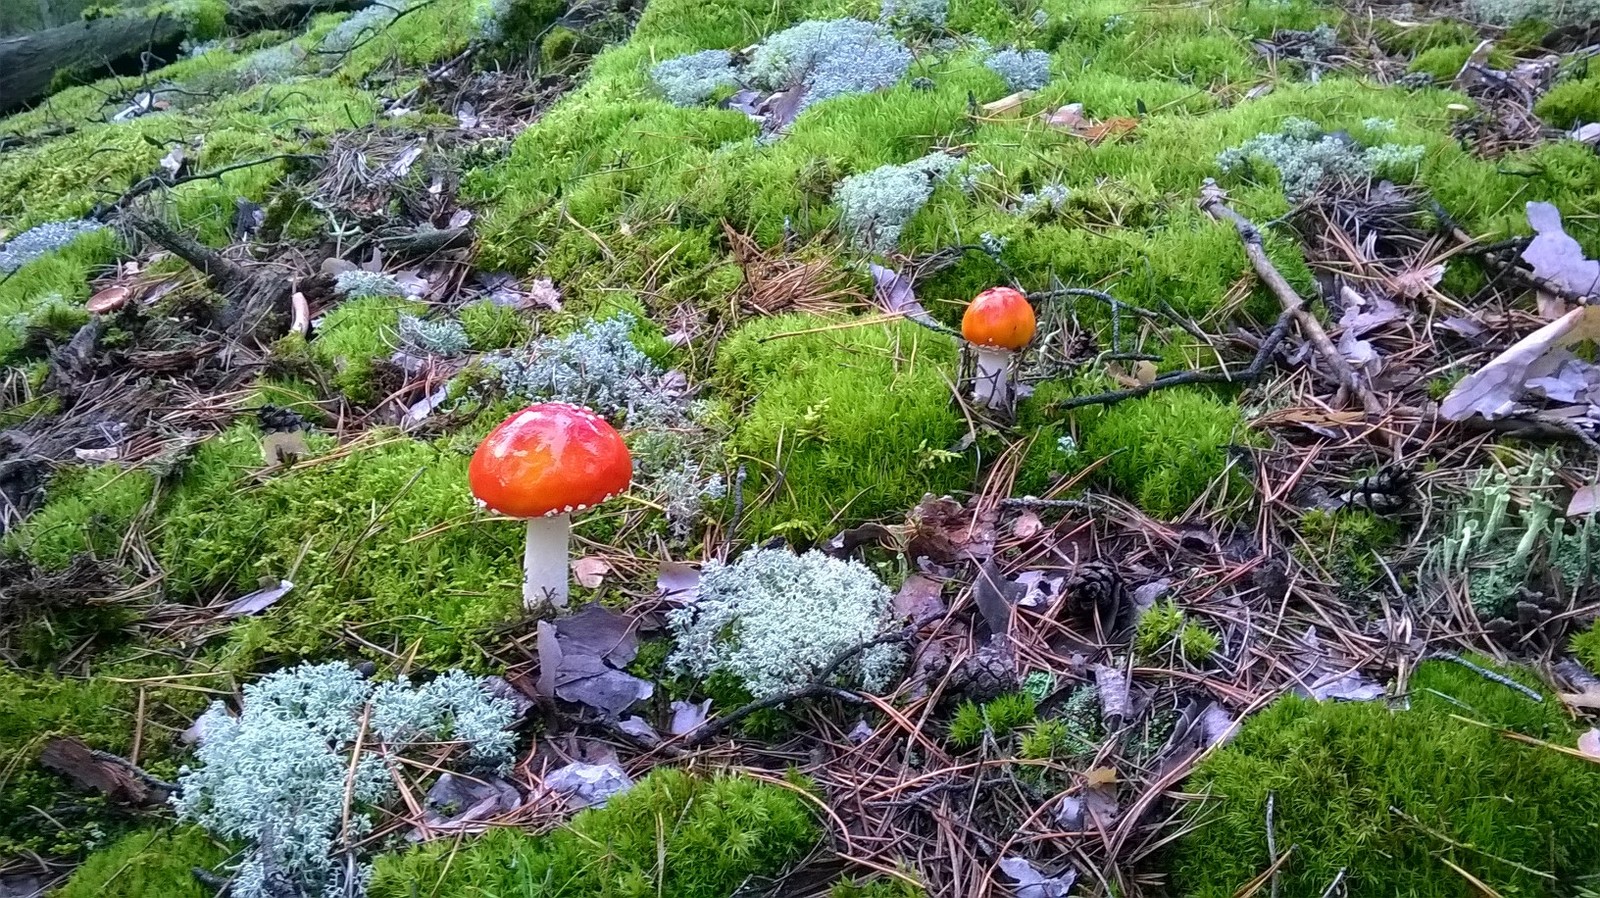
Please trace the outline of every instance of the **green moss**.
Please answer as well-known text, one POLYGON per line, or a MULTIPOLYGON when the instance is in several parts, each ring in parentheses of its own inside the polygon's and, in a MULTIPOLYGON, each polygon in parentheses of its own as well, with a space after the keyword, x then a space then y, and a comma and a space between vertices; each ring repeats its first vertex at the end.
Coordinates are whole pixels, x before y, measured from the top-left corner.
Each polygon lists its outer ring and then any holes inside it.
POLYGON ((69 467, 61 469, 51 478, 46 491, 46 504, 13 530, 6 534, 5 545, 8 550, 20 552, 45 570, 65 569, 76 555, 85 553, 102 560, 115 559, 135 519, 151 500, 154 492, 154 479, 146 470, 127 471, 115 465, 91 468, 69 467))
MULTIPOLYGON (((1159 517, 1175 517, 1184 513, 1221 475, 1228 463, 1227 446, 1249 441, 1240 408, 1201 391, 1181 387, 1164 390, 1142 398, 1116 404, 1088 426, 1082 449, 1092 458, 1106 458, 1098 473, 1106 482, 1136 500, 1146 512, 1159 517)), ((1235 490, 1242 488, 1237 481, 1223 480, 1223 486, 1235 490)))
POLYGON ((113 231, 103 230, 82 235, 68 245, 24 265, 0 281, 0 360, 14 361, 25 347, 26 328, 34 316, 54 306, 78 306, 90 296, 89 281, 99 268, 113 261, 121 247, 113 231))
POLYGON ((1208 660, 1221 643, 1217 635, 1204 627, 1189 621, 1186 613, 1173 600, 1158 603, 1142 612, 1137 623, 1134 642, 1135 651, 1142 658, 1149 660, 1159 659, 1176 647, 1179 656, 1190 663, 1201 664, 1208 660))
POLYGON ((499 21, 501 39, 497 45, 502 51, 517 54, 524 53, 531 48, 549 31, 554 20, 565 8, 565 4, 559 0, 512 0, 506 7, 506 11, 499 21))
POLYGON ((582 811, 568 826, 541 837, 505 827, 461 845, 445 839, 401 855, 379 857, 371 890, 372 898, 397 898, 433 894, 464 898, 512 895, 570 896, 586 898, 726 898, 751 876, 775 874, 810 851, 820 834, 807 802, 793 790, 733 776, 698 779, 675 769, 660 769, 639 781, 634 788, 611 799, 604 808, 582 811))
POLYGON ((334 372, 333 383, 353 401, 364 404, 381 399, 374 378, 377 364, 391 355, 398 346, 398 322, 402 314, 422 315, 426 312, 426 305, 398 297, 368 297, 343 302, 323 317, 310 344, 313 357, 334 372))
POLYGON ((231 853, 199 828, 187 827, 174 831, 147 829, 132 832, 106 848, 91 855, 55 895, 59 898, 211 898, 215 890, 201 884, 192 872, 194 868, 213 869, 225 861, 231 853))
POLYGON ((1381 46, 1390 53, 1403 54, 1415 54, 1442 46, 1474 43, 1480 39, 1477 30, 1464 21, 1448 20, 1401 24, 1392 20, 1379 18, 1372 22, 1374 34, 1381 46))
POLYGON ((860 881, 848 877, 842 878, 831 887, 828 893, 828 898, 924 898, 926 892, 921 888, 910 884, 903 880, 886 876, 879 876, 860 881))
POLYGON ((958 706, 951 720, 949 737, 951 744, 959 748, 972 748, 982 743, 986 735, 1003 744, 1012 735, 1035 721, 1037 705, 1033 697, 1024 691, 1002 695, 980 706, 969 699, 958 706))
POLYGON ((1305 562, 1325 569, 1333 576, 1344 600, 1352 602, 1365 602, 1370 595, 1370 589, 1383 573, 1378 560, 1381 551, 1399 537, 1400 527, 1394 521, 1361 509, 1346 509, 1335 512, 1311 509, 1301 516, 1299 528, 1303 543, 1294 550, 1305 562))
MULTIPOLYGON (((1409 72, 1424 72, 1445 83, 1451 82, 1459 73, 1477 46, 1478 38, 1474 36, 1457 43, 1434 45, 1419 53, 1408 67, 1409 72)), ((1491 52, 1489 63, 1492 67, 1504 69, 1514 65, 1516 60, 1502 48, 1491 52)))
POLYGON ((1199 827, 1179 841, 1173 862, 1175 892, 1200 898, 1230 895, 1269 865, 1262 821, 1268 795, 1274 795, 1277 845, 1296 845, 1294 856, 1281 870, 1284 895, 1318 895, 1342 868, 1351 896, 1407 895, 1422 898, 1465 898, 1481 893, 1442 861, 1449 860, 1504 895, 1564 895, 1562 887, 1600 873, 1600 768, 1548 748, 1514 742, 1490 729, 1455 720, 1456 714, 1566 746, 1575 734, 1557 702, 1547 695, 1542 704, 1455 664, 1433 661, 1420 666, 1410 680, 1410 710, 1392 711, 1382 703, 1320 703, 1286 697, 1246 724, 1232 745, 1203 761, 1185 790, 1212 796, 1199 812, 1199 827))
MULTIPOLYGON (((139 702, 139 688, 130 683, 113 681, 113 675, 126 680, 172 672, 171 666, 143 661, 102 668, 102 675, 91 679, 73 679, 38 673, 0 670, 0 759, 0 840, 0 854, 10 856, 29 851, 56 857, 72 857, 94 849, 128 829, 132 818, 99 795, 84 793, 63 778, 38 766, 36 760, 46 741, 53 737, 74 737, 93 748, 128 756, 139 702)), ((205 702, 202 693, 150 686, 145 693, 145 736, 140 763, 158 776, 170 778, 177 772, 171 757, 171 737, 159 734, 179 732, 205 702)), ((215 685, 200 677, 185 680, 188 687, 215 685)))
POLYGON ((1586 123, 1600 122, 1600 73, 1561 82, 1544 95, 1535 106, 1535 113, 1550 125, 1561 128, 1570 129, 1586 123))
MULTIPOLYGON (((296 588, 268 614, 279 651, 314 653, 349 629, 368 641, 404 652, 415 645, 420 662, 477 664, 481 661, 475 639, 520 610, 520 537, 514 523, 470 523, 475 514, 466 485, 467 453, 394 435, 373 434, 373 444, 333 461, 314 461, 262 479, 254 476, 262 465, 259 432, 241 425, 203 444, 167 502, 152 541, 171 595, 235 593, 254 589, 261 577, 290 579, 296 588)), ((313 455, 327 451, 326 439, 312 438, 313 455)))
POLYGON ((971 463, 946 452, 965 430, 964 421, 952 406, 950 389, 957 361, 952 340, 910 323, 862 323, 804 315, 787 315, 750 321, 724 340, 717 350, 716 373, 735 401, 746 403, 730 442, 749 465, 752 479, 746 486, 749 534, 786 531, 812 538, 849 523, 903 512, 929 491, 943 493, 971 481, 971 463))
POLYGON ((480 352, 511 348, 525 344, 534 335, 531 323, 517 310, 488 301, 479 301, 464 306, 459 313, 459 319, 473 349, 480 352))

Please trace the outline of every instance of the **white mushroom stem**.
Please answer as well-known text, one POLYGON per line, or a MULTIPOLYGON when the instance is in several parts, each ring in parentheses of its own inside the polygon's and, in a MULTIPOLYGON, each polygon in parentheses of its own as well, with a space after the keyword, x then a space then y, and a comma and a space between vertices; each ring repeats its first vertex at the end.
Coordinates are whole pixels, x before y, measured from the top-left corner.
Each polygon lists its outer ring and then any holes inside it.
POLYGON ((973 396, 974 400, 990 408, 1004 408, 1010 400, 1009 373, 1014 353, 1004 349, 982 346, 977 346, 977 372, 974 384, 973 396))
POLYGON ((525 608, 531 612, 547 606, 565 608, 569 600, 569 580, 568 559, 570 532, 570 513, 527 519, 524 562, 525 578, 523 591, 525 608))

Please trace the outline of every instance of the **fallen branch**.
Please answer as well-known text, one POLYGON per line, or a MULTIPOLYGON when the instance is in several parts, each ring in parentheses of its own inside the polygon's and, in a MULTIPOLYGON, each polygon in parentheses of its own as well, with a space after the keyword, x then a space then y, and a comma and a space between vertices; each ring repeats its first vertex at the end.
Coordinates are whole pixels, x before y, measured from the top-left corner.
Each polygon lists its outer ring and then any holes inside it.
POLYGON ((84 787, 101 793, 115 801, 138 806, 151 806, 164 804, 168 796, 177 790, 175 785, 156 778, 126 759, 90 748, 79 740, 70 738, 59 738, 48 741, 39 757, 40 765, 63 775, 84 787))
POLYGON ((115 201, 94 217, 98 220, 104 220, 114 213, 125 208, 132 200, 163 187, 169 188, 196 181, 218 179, 228 173, 282 160, 295 159, 313 160, 324 158, 315 154, 284 153, 230 165, 207 172, 175 177, 162 174, 153 175, 138 182, 115 201))
POLYGON ((377 243, 387 256, 402 258, 417 258, 431 256, 438 253, 469 248, 473 245, 474 235, 469 228, 451 228, 439 230, 421 230, 414 233, 378 238, 377 243))
POLYGON ((219 328, 229 336, 244 341, 265 344, 287 333, 291 314, 291 287, 289 279, 280 274, 251 272, 157 220, 128 215, 127 222, 154 242, 183 259, 205 276, 213 290, 224 297, 224 304, 218 316, 219 328))
POLYGON ((1383 406, 1360 380, 1316 318, 1305 308, 1304 301, 1276 268, 1265 250, 1261 232, 1253 223, 1225 204, 1227 194, 1209 177, 1202 188, 1199 203, 1200 208, 1214 219, 1231 222, 1242 240, 1246 254, 1257 274, 1278 299, 1285 312, 1292 315, 1302 332, 1332 370, 1341 390, 1348 395, 1358 397, 1368 415, 1377 417, 1383 414, 1383 406))

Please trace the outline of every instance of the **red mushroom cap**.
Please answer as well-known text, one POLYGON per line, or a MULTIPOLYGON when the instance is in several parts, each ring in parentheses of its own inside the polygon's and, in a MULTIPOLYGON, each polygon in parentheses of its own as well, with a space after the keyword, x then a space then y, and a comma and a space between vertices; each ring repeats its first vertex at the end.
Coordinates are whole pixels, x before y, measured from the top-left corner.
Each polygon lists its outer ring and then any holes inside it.
POLYGON ((525 408, 499 425, 477 449, 469 465, 469 485, 479 504, 499 513, 520 518, 544 517, 585 510, 628 488, 633 470, 629 451, 617 431, 592 411, 565 403, 545 403, 525 408))
POLYGON ((969 305, 962 320, 962 334, 967 341, 981 346, 1015 350, 1021 349, 1033 338, 1036 328, 1035 314, 1025 295, 1010 287, 996 287, 981 292, 969 305))

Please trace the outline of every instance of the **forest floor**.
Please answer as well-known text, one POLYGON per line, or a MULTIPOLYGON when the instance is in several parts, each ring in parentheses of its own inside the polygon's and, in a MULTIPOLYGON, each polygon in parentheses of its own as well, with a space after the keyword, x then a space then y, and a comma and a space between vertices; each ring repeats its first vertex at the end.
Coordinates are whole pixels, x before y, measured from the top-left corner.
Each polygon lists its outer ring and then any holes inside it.
POLYGON ((408 0, 191 47, 171 63, 62 89, 0 125, 0 896, 581 895, 591 896, 1600 895, 1600 543, 1600 328, 1589 311, 1600 282, 1600 8, 1519 0, 1336 7, 1300 0, 580 0, 408 0), (475 504, 468 468, 485 437, 520 408, 550 401, 590 407, 623 434, 634 471, 629 490, 573 517, 570 606, 523 602, 523 523, 475 504), (988 360, 961 332, 969 302, 997 286, 1025 294, 1038 326, 986 400, 988 360))

